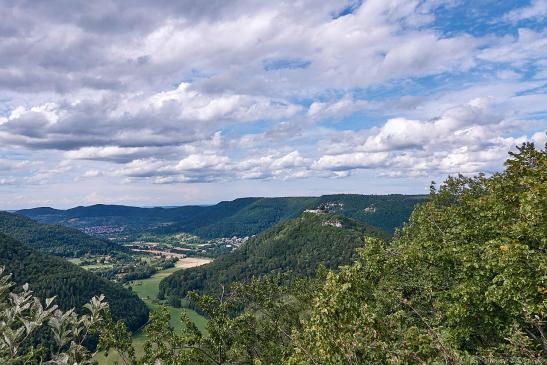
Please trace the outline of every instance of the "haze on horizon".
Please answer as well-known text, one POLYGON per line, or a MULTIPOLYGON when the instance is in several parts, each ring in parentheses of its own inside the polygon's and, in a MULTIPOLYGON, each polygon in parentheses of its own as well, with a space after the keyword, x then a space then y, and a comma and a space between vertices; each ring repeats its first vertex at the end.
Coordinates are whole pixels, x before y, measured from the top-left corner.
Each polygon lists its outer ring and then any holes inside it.
POLYGON ((0 209, 15 209, 43 206, 62 208, 100 203, 146 206, 164 206, 210 203, 246 196, 316 196, 332 193, 426 193, 431 180, 440 181, 450 174, 492 173, 501 169, 508 151, 527 140, 543 146, 546 140, 547 92, 547 0, 518 1, 408 0, 353 0, 274 2, 244 0, 230 1, 55 1, 0 1, 3 21, 0 25, 0 209))

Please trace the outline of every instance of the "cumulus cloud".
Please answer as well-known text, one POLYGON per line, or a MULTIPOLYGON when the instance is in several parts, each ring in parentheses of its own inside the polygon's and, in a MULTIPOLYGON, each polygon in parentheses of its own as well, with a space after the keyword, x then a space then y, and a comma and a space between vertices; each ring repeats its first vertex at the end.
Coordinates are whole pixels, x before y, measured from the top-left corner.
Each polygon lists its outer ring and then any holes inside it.
POLYGON ((516 145, 528 141, 541 141, 545 131, 536 133, 531 136, 522 135, 517 137, 511 135, 514 130, 514 124, 495 112, 497 105, 487 98, 472 100, 465 104, 448 109, 438 117, 427 120, 415 120, 403 118, 389 119, 383 126, 350 134, 351 139, 341 140, 342 136, 338 135, 332 140, 322 142, 329 145, 328 154, 318 159, 313 165, 315 169, 336 171, 358 169, 383 168, 382 176, 436 176, 444 174, 490 172, 498 168, 506 157, 506 153, 516 145))
POLYGON ((355 152, 357 153, 352 153, 333 155, 327 155, 320 158, 313 164, 313 167, 320 170, 331 170, 335 171, 344 170, 361 169, 378 167, 388 159, 388 153, 371 153, 355 152))
MULTIPOLYGON (((92 182, 109 181, 109 186, 125 183, 123 190, 141 186, 167 189, 169 184, 220 183, 247 180, 248 185, 268 180, 356 178, 354 172, 362 170, 379 177, 427 177, 457 172, 496 171, 508 150, 524 140, 545 141, 545 87, 547 44, 545 30, 539 25, 545 18, 545 1, 535 0, 523 7, 512 6, 505 14, 481 18, 481 12, 468 11, 462 24, 481 23, 481 29, 463 29, 441 15, 463 5, 452 0, 351 0, 280 2, 237 0, 221 2, 150 0, 131 2, 103 0, 70 2, 53 0, 46 2, 0 2, 0 11, 7 15, 0 26, 0 181, 4 189, 64 183, 84 187, 92 182)), ((109 194, 90 195, 89 202, 109 194)))
POLYGON ((146 153, 141 147, 173 146, 209 138, 221 127, 235 123, 244 123, 265 119, 274 120, 290 117, 299 112, 301 107, 293 104, 258 96, 231 94, 203 94, 194 90, 186 83, 181 83, 176 89, 157 93, 147 97, 136 95, 123 98, 115 97, 111 99, 65 101, 61 103, 49 103, 29 108, 19 107, 13 110, 0 126, 0 141, 7 144, 37 149, 73 150, 71 157, 107 159, 110 155, 114 159, 118 156, 146 153))

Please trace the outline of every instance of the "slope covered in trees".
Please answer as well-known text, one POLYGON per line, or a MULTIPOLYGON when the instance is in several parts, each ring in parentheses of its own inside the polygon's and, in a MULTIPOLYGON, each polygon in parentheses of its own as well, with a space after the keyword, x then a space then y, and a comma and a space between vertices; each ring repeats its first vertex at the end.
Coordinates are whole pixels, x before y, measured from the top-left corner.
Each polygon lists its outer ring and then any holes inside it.
POLYGON ((391 233, 408 218, 414 206, 425 199, 425 196, 340 194, 316 197, 250 198, 243 198, 223 202, 210 206, 185 206, 174 208, 145 208, 105 205, 98 205, 87 207, 78 207, 66 210, 57 210, 50 208, 39 208, 22 210, 18 213, 45 223, 66 225, 77 228, 102 225, 122 226, 132 231, 152 230, 157 233, 167 233, 186 232, 195 234, 203 238, 246 236, 256 234, 282 221, 297 217, 305 210, 326 207, 334 212, 383 229, 391 233))
MULTIPOLYGON (((272 276, 236 285, 222 296, 190 294, 197 306, 209 316, 205 336, 184 316, 185 325, 178 334, 169 323, 169 315, 166 309, 153 313, 145 332, 147 336, 144 355, 138 359, 123 327, 106 320, 101 330, 99 349, 119 352, 127 365, 148 364, 250 364, 323 365, 358 364, 543 365, 547 356, 545 281, 547 270, 547 151, 536 151, 532 144, 525 144, 506 163, 506 171, 487 178, 483 176, 450 178, 437 189, 433 187, 429 200, 415 209, 408 224, 389 242, 368 236, 353 263, 310 279, 295 280, 288 284, 272 276)), ((276 233, 275 228, 270 231, 281 241, 283 230, 276 233)), ((0 346, 0 358, 9 358, 5 351, 0 346)))
MULTIPOLYGON (((211 317, 208 328, 211 338, 190 337, 194 347, 185 353, 187 358, 201 359, 203 363, 324 364, 428 364, 480 365, 517 364, 537 365, 546 363, 547 353, 546 319, 547 227, 547 150, 535 150, 533 144, 524 144, 506 163, 506 170, 490 177, 482 175, 472 178, 461 176, 447 179, 439 188, 432 187, 429 200, 414 209, 409 223, 389 242, 368 237, 353 264, 340 268, 304 285, 286 287, 269 280, 255 281, 235 288, 236 294, 222 297, 191 295, 211 317), (229 311, 239 306, 246 306, 243 313, 229 311)), ((189 337, 182 336, 173 346, 181 347, 189 337)), ((169 330, 162 326, 156 326, 157 332, 169 330)))
POLYGON ((367 242, 357 262, 338 273, 329 274, 323 288, 316 294, 310 315, 293 345, 295 350, 289 364, 309 364, 314 356, 329 364, 357 363, 544 364, 547 357, 546 319, 547 229, 547 150, 537 151, 532 144, 524 144, 505 164, 507 170, 488 178, 484 176, 450 178, 437 189, 432 188, 430 200, 415 209, 409 222, 390 244, 373 240, 367 242))
POLYGON ((109 241, 89 236, 76 229, 60 226, 50 225, 38 223, 33 220, 23 216, 0 211, 0 232, 41 251, 58 256, 73 257, 78 257, 88 254, 98 254, 105 255, 124 250, 124 248, 109 241))
POLYGON ((111 311, 114 318, 123 320, 131 330, 136 330, 146 323, 148 316, 148 310, 144 303, 132 292, 124 288, 68 262, 61 258, 47 255, 40 252, 19 242, 12 238, 0 233, 0 266, 5 267, 5 272, 11 273, 13 281, 20 285, 28 282, 37 296, 43 299, 56 296, 56 305, 65 310, 75 307, 80 308, 94 296, 104 294, 110 305, 111 311))
POLYGON ((328 268, 335 268, 340 265, 350 263, 356 248, 362 245, 364 235, 371 235, 384 238, 388 236, 383 230, 332 214, 304 213, 301 217, 281 223, 252 238, 241 247, 228 254, 221 256, 212 263, 198 267, 176 272, 162 281, 160 285, 160 296, 176 296, 183 297, 191 290, 212 293, 219 292, 222 286, 227 287, 234 282, 245 281, 268 274, 287 273, 294 277, 313 276, 320 264, 328 268))

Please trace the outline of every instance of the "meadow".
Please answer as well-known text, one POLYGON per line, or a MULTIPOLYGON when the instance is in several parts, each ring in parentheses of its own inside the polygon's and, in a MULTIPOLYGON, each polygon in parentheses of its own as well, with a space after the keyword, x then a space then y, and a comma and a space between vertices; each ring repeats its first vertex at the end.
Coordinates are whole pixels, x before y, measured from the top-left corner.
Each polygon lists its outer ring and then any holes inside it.
MULTIPOLYGON (((130 286, 133 291, 144 301, 151 311, 158 310, 161 305, 156 298, 159 291, 159 284, 162 279, 170 275, 181 268, 175 267, 160 271, 148 279, 140 280, 129 282, 126 286, 130 286)), ((168 309, 171 319, 170 324, 176 330, 180 330, 184 327, 180 317, 183 310, 203 333, 208 320, 194 311, 186 308, 176 308, 166 305, 168 309)), ((98 354, 95 358, 100 365, 124 364, 120 357, 115 351, 106 356, 103 354, 98 354)), ((143 355, 143 348, 146 338, 144 331, 141 330, 133 335, 133 344, 135 348, 137 356, 143 355)))

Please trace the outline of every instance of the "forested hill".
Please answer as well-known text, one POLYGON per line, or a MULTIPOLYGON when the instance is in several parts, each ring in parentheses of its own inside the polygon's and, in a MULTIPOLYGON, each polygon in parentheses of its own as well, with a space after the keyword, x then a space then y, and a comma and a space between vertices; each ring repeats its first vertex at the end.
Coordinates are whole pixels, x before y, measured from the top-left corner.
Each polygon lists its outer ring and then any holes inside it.
POLYGON ((109 241, 89 236, 76 229, 55 225, 42 224, 23 216, 5 212, 0 212, 0 232, 41 251, 58 256, 73 257, 79 257, 88 254, 110 254, 116 251, 121 251, 125 249, 109 241))
POLYGON ((68 262, 64 259, 44 254, 17 241, 12 238, 0 233, 0 266, 4 266, 7 272, 13 274, 13 280, 20 285, 28 283, 37 296, 43 299, 56 296, 56 302, 62 309, 81 308, 91 297, 104 294, 110 306, 113 317, 124 321, 131 330, 136 330, 146 323, 148 316, 148 310, 145 304, 132 292, 122 287, 68 262))
POLYGON ((231 201, 226 201, 210 206, 185 206, 174 208, 143 208, 107 205, 98 205, 87 207, 78 207, 66 210, 58 210, 50 208, 39 208, 17 211, 21 214, 44 223, 59 224, 76 228, 104 225, 119 226, 131 231, 153 230, 157 233, 189 232, 205 238, 244 236, 256 234, 282 221, 297 217, 305 210, 326 207, 331 211, 380 228, 390 232, 407 220, 415 204, 425 201, 426 197, 421 195, 373 195, 341 194, 316 197, 242 198, 231 201))
POLYGON ((346 218, 332 214, 305 213, 298 218, 281 223, 252 238, 240 248, 220 257, 212 263, 196 268, 178 271, 162 281, 160 285, 160 296, 175 296, 184 297, 188 291, 216 292, 223 286, 228 287, 231 283, 269 274, 291 272, 293 277, 313 275, 320 264, 332 269, 344 264, 350 263, 357 247, 362 247, 364 235, 387 238, 388 234, 383 230, 346 218))

